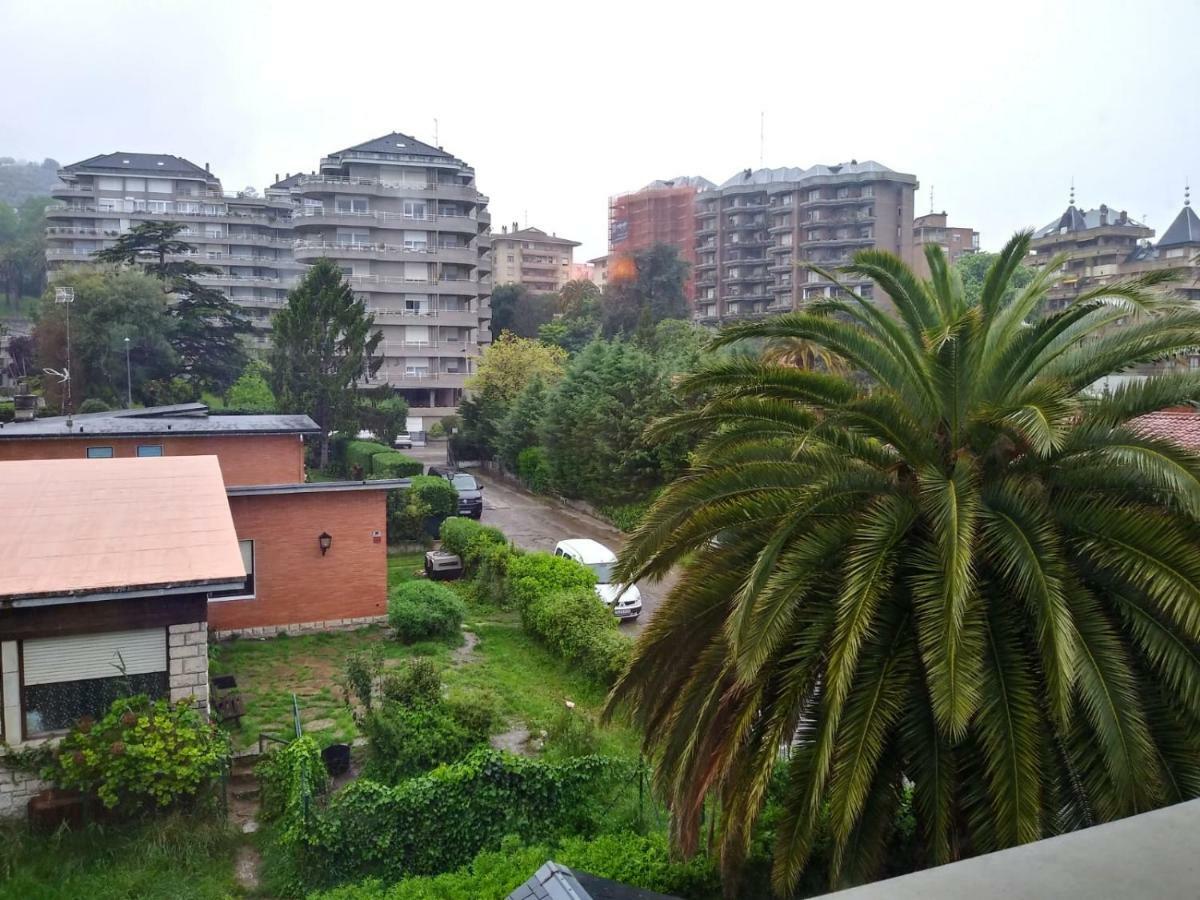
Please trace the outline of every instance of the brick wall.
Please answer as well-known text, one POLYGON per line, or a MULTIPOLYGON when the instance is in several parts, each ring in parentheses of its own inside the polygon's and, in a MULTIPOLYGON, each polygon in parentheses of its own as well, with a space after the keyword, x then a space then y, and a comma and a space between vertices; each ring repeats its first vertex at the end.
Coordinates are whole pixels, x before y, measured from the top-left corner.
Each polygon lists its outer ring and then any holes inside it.
POLYGON ((300 435, 231 435, 227 436, 158 436, 137 438, 83 437, 17 440, 0 440, 0 461, 43 459, 85 458, 87 446, 111 446, 115 457, 135 457, 138 445, 161 444, 165 455, 214 455, 218 457, 226 485, 250 485, 295 483, 304 481, 304 461, 303 444, 300 435))
POLYGON ((255 540, 255 599, 210 601, 208 617, 212 631, 221 633, 256 628, 280 630, 280 626, 372 619, 386 614, 387 586, 385 491, 354 491, 236 497, 228 498, 239 540, 255 540), (333 536, 332 547, 323 557, 317 539, 323 531, 333 536))

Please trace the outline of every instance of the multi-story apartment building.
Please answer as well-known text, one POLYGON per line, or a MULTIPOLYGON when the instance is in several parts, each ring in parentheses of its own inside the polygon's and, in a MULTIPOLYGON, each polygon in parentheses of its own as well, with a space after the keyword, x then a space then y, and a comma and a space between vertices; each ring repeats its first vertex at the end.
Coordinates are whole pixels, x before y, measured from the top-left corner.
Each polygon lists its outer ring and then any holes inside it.
POLYGON ((913 252, 912 267, 921 277, 928 278, 930 274, 925 255, 925 245, 934 244, 940 246, 948 261, 951 265, 964 255, 979 252, 979 233, 970 227, 953 227, 948 225, 948 214, 944 211, 939 213, 929 213, 915 218, 913 225, 913 252))
POLYGON ((117 237, 139 223, 150 220, 174 221, 184 225, 179 237, 195 246, 194 260, 215 270, 197 279, 218 288, 243 307, 257 328, 253 341, 256 347, 266 347, 270 313, 284 304, 287 290, 293 285, 298 271, 291 252, 291 199, 286 196, 259 197, 223 191, 219 179, 208 170, 180 157, 162 154, 114 153, 99 155, 59 170, 60 185, 51 192, 55 201, 47 207, 47 267, 53 272, 77 263, 88 262, 95 251, 112 245, 117 237))
POLYGON ((307 265, 324 256, 336 260, 357 295, 363 297, 384 337, 379 349, 384 361, 374 380, 396 387, 410 405, 409 429, 421 431, 456 408, 483 344, 490 342, 490 275, 488 198, 476 188, 474 168, 449 153, 403 134, 393 133, 335 152, 322 159, 317 171, 290 177, 273 185, 268 195, 286 192, 291 196, 295 259, 307 265))
POLYGON ((511 231, 503 225, 500 233, 491 235, 491 254, 494 284, 521 284, 536 292, 555 292, 572 279, 573 251, 580 243, 546 233, 535 227, 518 228, 519 223, 513 222, 511 231))
POLYGON ((1126 211, 1115 211, 1105 204, 1096 209, 1082 210, 1075 207, 1073 194, 1068 208, 1056 219, 1034 233, 1026 263, 1033 268, 1042 268, 1059 254, 1065 254, 1060 276, 1048 293, 1048 307, 1051 311, 1063 308, 1084 290, 1118 279, 1127 271, 1127 266, 1155 233, 1153 229, 1129 217, 1126 211))
POLYGON ((675 247, 682 259, 689 263, 688 277, 685 283, 685 293, 689 299, 694 299, 694 282, 693 275, 696 258, 695 223, 695 203, 698 192, 715 190, 716 185, 702 176, 681 176, 673 179, 654 181, 639 190, 612 197, 609 203, 609 255, 627 258, 640 251, 647 250, 660 243, 675 247))
MULTIPOLYGON (((819 273, 802 268, 806 263, 830 269, 847 264, 855 251, 870 248, 889 250, 909 262, 913 247, 913 201, 918 179, 913 175, 896 172, 871 160, 838 165, 742 171, 715 189, 696 195, 695 320, 709 325, 733 319, 756 318, 796 309, 806 302, 831 295, 838 289, 819 273)), ((876 288, 867 280, 845 277, 840 280, 869 298, 876 288)))

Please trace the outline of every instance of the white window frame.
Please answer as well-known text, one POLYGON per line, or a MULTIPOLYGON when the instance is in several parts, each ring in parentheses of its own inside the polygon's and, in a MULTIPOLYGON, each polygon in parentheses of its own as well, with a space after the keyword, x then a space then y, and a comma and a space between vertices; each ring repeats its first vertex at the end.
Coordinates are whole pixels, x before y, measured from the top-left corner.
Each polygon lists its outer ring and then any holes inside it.
POLYGON ((238 594, 226 594, 222 592, 210 592, 207 599, 211 602, 218 602, 257 599, 257 554, 254 539, 239 539, 239 550, 243 556, 243 565, 245 558, 244 546, 249 544, 250 569, 246 576, 249 586, 249 590, 238 594))

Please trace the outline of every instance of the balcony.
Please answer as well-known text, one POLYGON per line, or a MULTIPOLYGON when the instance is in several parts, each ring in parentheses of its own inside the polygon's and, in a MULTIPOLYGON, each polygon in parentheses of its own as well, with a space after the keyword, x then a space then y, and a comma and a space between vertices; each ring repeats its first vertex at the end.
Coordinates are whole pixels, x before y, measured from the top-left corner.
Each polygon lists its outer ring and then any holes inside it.
POLYGON ((804 246, 814 248, 821 247, 842 246, 840 245, 869 246, 875 243, 874 237, 855 237, 830 237, 808 240, 803 241, 804 246))
POLYGON ((419 183, 392 182, 366 178, 320 174, 301 176, 297 183, 300 193, 305 195, 346 194, 377 196, 389 196, 419 199, 456 199, 486 205, 487 199, 475 186, 455 181, 427 181, 419 183))

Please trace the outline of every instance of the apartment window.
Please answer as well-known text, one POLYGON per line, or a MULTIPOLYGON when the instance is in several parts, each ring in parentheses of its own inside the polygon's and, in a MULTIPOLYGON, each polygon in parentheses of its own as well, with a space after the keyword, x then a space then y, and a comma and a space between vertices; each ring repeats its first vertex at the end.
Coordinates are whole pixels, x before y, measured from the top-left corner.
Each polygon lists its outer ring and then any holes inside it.
POLYGON ((222 232, 219 226, 206 226, 205 231, 205 237, 210 238, 216 238, 218 239, 222 237, 222 232))
POLYGON ((255 577, 255 540, 239 540, 239 548, 246 577, 243 586, 228 591, 210 592, 208 596, 211 600, 254 599, 256 594, 255 577))
POLYGON ((837 189, 836 196, 839 199, 849 198, 849 187, 842 187, 837 189))
POLYGON ((339 271, 343 277, 351 277, 354 275, 354 271, 353 266, 346 265, 344 266, 339 266, 339 271))
POLYGON ((110 446, 95 446, 86 448, 86 458, 93 459, 113 458, 113 448, 110 446))
POLYGON ((368 213, 368 202, 367 198, 361 198, 345 197, 336 199, 336 211, 340 213, 363 214, 368 213))
POLYGON ((413 200, 405 200, 403 203, 403 216, 406 218, 423 219, 427 219, 427 205, 425 201, 413 200))
POLYGON ((862 187, 860 196, 864 198, 870 198, 874 196, 873 186, 869 185, 862 187))
POLYGON ((177 212, 184 214, 194 215, 199 213, 200 209, 200 204, 194 201, 179 201, 177 204, 177 212))
POLYGON ((84 716, 100 717, 116 699, 130 692, 160 698, 168 693, 166 628, 155 628, 31 639, 21 641, 21 679, 25 739, 66 731, 84 716))
POLYGON ((820 189, 813 189, 808 192, 808 201, 816 201, 820 199, 820 189))
POLYGON ((819 231, 815 229, 811 229, 808 231, 808 235, 807 239, 811 241, 818 240, 819 238, 819 231))
POLYGON ((423 252, 428 249, 428 233, 423 231, 404 231, 403 243, 404 249, 423 252))
POLYGON ((510 254, 508 255, 507 256, 507 262, 510 264, 514 263, 514 255, 510 254))
POLYGON ((170 212, 170 204, 168 201, 160 200, 150 200, 148 203, 148 208, 151 212, 162 213, 170 212))
POLYGON ((144 445, 138 445, 136 449, 136 457, 162 457, 164 454, 163 449, 163 445, 159 444, 148 444, 144 445))

